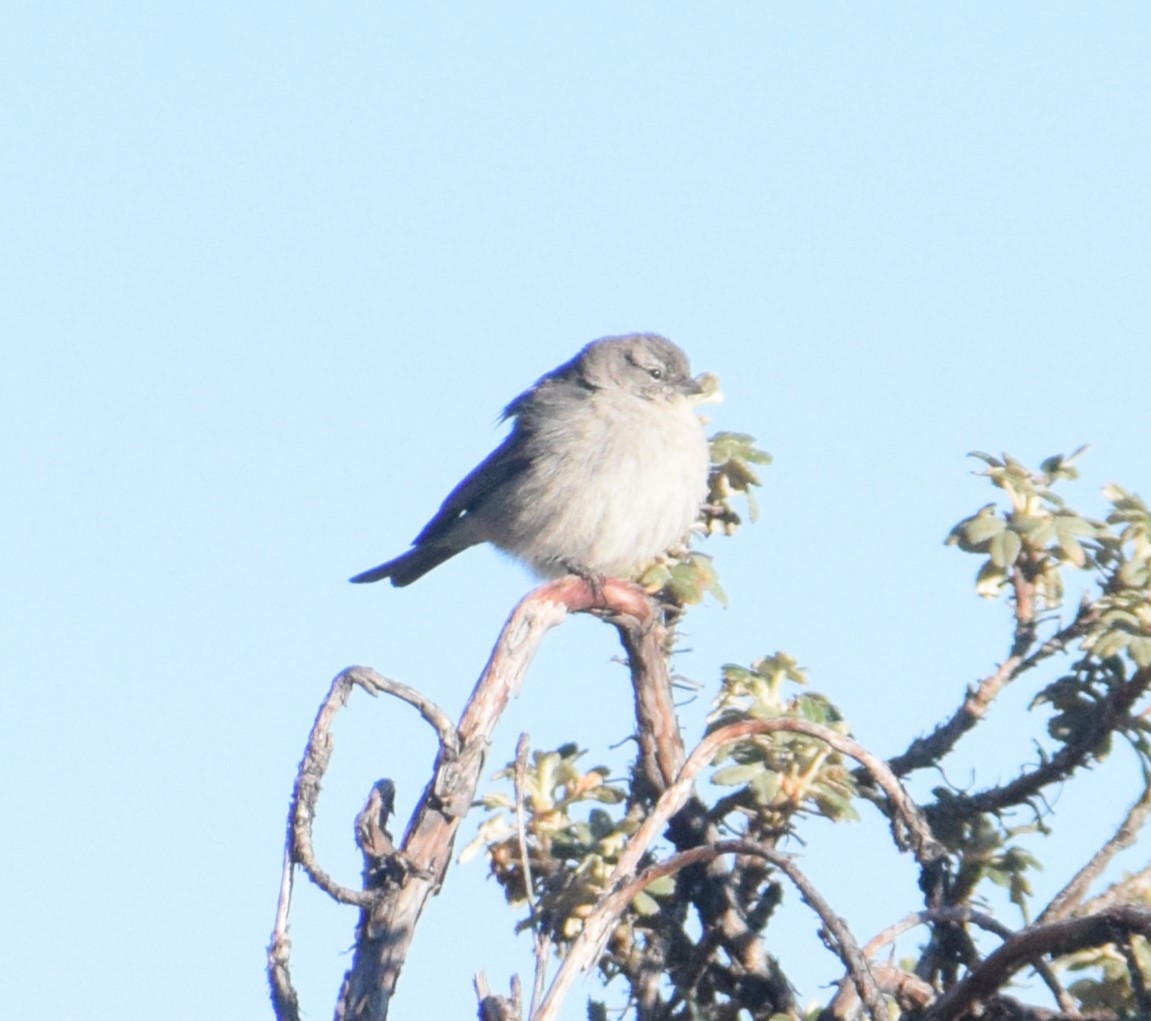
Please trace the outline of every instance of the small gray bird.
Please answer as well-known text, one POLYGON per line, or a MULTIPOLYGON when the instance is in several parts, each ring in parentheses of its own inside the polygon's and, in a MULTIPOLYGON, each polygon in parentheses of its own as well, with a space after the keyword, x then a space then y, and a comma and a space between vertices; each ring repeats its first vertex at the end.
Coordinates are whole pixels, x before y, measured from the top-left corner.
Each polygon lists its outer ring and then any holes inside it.
POLYGON ((684 537, 698 515, 707 491, 709 448, 692 399, 702 393, 683 351, 666 339, 652 333, 599 339, 585 346, 574 358, 544 376, 505 408, 502 419, 515 419, 508 438, 451 492, 441 507, 403 555, 349 579, 358 584, 390 578, 394 586, 407 586, 463 549, 487 541, 522 560, 544 578, 566 574, 625 577, 684 537))

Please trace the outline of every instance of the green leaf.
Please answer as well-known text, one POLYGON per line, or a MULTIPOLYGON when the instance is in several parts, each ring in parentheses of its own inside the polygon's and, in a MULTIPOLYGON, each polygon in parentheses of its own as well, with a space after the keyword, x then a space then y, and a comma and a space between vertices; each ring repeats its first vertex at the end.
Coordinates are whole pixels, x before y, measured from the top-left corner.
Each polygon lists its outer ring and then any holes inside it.
POLYGON ((991 467, 1000 468, 1004 466, 1002 461, 989 454, 978 451, 970 451, 967 456, 982 460, 991 467))
POLYGON ((994 536, 989 543, 988 550, 992 562, 996 567, 1005 569, 1013 565, 1018 558, 1022 547, 1022 542, 1018 533, 1009 529, 1004 529, 994 536))
POLYGON ((994 512, 994 505, 990 505, 974 517, 970 519, 963 525, 963 536, 974 547, 980 546, 1000 535, 1004 532, 1007 526, 1005 521, 994 512))
POLYGON ((764 806, 774 803, 779 793, 779 775, 767 769, 761 768, 758 773, 751 781, 748 786, 755 797, 757 804, 764 806))
POLYGON ((1044 547, 1055 533, 1055 526, 1054 519, 1049 514, 1037 515, 1030 515, 1019 513, 1012 515, 1012 528, 1018 532, 1033 547, 1044 547))
POLYGON ((976 590, 979 595, 985 598, 997 598, 1001 593, 1006 581, 1006 572, 989 560, 979 570, 976 580, 976 590))
POLYGON ((649 894, 641 890, 636 895, 632 901, 632 906, 641 917, 650 917, 659 914, 660 907, 657 901, 652 898, 649 894))
POLYGON ((764 772, 763 764, 757 763, 727 766, 715 771, 711 778, 712 782, 720 786, 736 786, 748 783, 764 772))
POLYGON ((719 464, 731 459, 743 460, 761 464, 770 465, 774 459, 770 454, 757 448, 755 437, 748 434, 721 431, 713 435, 709 440, 713 462, 719 464))

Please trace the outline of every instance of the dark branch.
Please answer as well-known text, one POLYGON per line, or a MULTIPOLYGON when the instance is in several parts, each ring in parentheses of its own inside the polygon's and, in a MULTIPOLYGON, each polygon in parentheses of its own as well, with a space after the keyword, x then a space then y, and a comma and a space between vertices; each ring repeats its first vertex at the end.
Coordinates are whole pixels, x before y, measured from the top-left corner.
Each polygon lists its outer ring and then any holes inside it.
POLYGON ((1112 944, 1132 933, 1151 937, 1151 911, 1133 906, 1122 906, 1091 916, 1029 927, 1012 936, 939 999, 924 1015, 924 1021, 959 1021, 978 1003, 995 994, 1018 970, 1045 955, 1062 956, 1086 948, 1112 944))
POLYGON ((1053 655, 1064 651, 1069 644, 1084 634, 1097 617, 1084 603, 1080 608, 1074 620, 1031 653, 1031 648, 1035 640, 1034 623, 1027 619, 1017 620, 1014 638, 1008 657, 998 669, 968 689, 965 699, 950 719, 940 725, 928 736, 915 739, 904 753, 889 760, 889 765, 896 776, 902 777, 915 770, 933 767, 952 750, 961 738, 985 717, 1002 688, 1053 655))
POLYGON ((1145 668, 1138 671, 1126 682, 1113 689, 1102 703, 1092 722, 1048 759, 1032 770, 1024 773, 1011 782, 972 795, 954 795, 928 808, 928 815, 939 812, 965 817, 987 812, 996 812, 1025 802, 1039 793, 1046 785, 1063 780, 1087 762, 1114 731, 1123 729, 1130 709, 1151 683, 1151 668, 1145 668))

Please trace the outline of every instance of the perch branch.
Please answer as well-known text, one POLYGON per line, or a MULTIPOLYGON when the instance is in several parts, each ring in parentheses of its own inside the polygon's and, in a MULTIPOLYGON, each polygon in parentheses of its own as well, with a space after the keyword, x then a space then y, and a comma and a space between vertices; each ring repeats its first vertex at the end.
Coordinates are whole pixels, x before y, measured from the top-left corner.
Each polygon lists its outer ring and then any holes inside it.
POLYGON ((672 695, 672 689, 665 650, 668 639, 667 629, 655 618, 650 601, 646 601, 631 612, 615 614, 607 619, 616 629, 627 656, 632 679, 637 727, 636 733, 639 755, 636 772, 637 799, 652 804, 673 781, 683 765, 686 754, 672 695))
POLYGON ((346 974, 336 1014, 338 1021, 384 1021, 419 919, 430 897, 438 890, 449 866, 459 825, 472 804, 494 728, 511 698, 517 693, 525 673, 545 633, 571 613, 595 609, 634 614, 648 599, 635 585, 608 579, 596 585, 585 579, 570 576, 536 589, 517 605, 505 625, 461 717, 453 743, 443 742, 432 779, 414 810, 398 852, 404 863, 400 881, 385 886, 361 912, 352 964, 346 974))

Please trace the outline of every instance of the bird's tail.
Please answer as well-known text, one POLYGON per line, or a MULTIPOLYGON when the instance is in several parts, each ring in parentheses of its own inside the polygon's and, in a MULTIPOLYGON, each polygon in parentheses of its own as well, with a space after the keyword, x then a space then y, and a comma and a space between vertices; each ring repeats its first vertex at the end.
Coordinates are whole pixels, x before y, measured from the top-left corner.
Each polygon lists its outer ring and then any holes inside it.
POLYGON ((358 574, 349 579, 352 583, 372 583, 388 578, 395 587, 402 587, 412 583, 459 552, 460 548, 453 545, 432 543, 415 547, 404 554, 381 565, 358 574))

